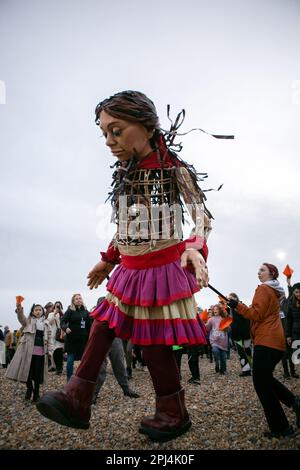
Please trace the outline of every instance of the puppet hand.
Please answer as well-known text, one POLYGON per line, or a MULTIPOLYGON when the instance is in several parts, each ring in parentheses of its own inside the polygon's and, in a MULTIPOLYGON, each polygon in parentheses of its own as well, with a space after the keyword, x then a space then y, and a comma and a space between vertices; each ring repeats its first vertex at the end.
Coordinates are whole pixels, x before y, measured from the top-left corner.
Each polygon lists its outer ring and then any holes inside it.
POLYGON ((181 257, 181 268, 187 268, 188 261, 192 263, 197 281, 197 283, 200 288, 208 286, 208 280, 209 282, 207 266, 204 259, 202 255, 197 250, 192 248, 187 248, 183 253, 181 257))
POLYGON ((106 262, 104 261, 99 261, 90 272, 87 277, 89 280, 87 285, 88 285, 90 289, 97 288, 114 268, 114 265, 106 262))

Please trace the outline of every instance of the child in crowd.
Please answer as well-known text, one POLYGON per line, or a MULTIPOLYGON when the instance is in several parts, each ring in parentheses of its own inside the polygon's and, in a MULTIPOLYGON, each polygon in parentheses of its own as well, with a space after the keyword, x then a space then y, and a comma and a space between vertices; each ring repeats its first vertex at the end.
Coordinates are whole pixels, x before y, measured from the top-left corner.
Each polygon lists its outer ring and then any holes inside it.
POLYGON ((220 304, 213 306, 213 316, 208 320, 206 324, 206 328, 209 333, 209 338, 213 353, 215 361, 215 369, 216 373, 221 373, 219 374, 224 375, 226 371, 226 365, 228 346, 228 329, 220 330, 219 327, 221 322, 227 315, 223 309, 220 304))
POLYGON ((45 319, 45 312, 43 307, 38 304, 33 304, 28 318, 25 317, 21 304, 16 304, 16 311, 19 321, 23 328, 23 334, 20 339, 18 347, 4 377, 17 381, 26 383, 27 389, 25 396, 26 401, 30 399, 33 392, 33 401, 37 401, 39 397, 39 390, 40 384, 47 382, 48 366, 48 360, 44 358, 48 353, 52 353, 52 346, 51 329, 48 320, 45 319))

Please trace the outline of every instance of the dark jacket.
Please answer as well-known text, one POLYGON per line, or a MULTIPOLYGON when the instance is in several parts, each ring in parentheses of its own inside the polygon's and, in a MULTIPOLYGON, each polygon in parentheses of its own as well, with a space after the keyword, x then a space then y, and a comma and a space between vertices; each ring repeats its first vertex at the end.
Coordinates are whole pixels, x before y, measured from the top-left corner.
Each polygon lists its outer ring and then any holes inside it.
POLYGON ((231 324, 231 336, 232 340, 236 341, 245 340, 249 340, 251 336, 250 333, 250 320, 249 320, 238 314, 238 312, 234 309, 230 309, 230 314, 231 314, 233 318, 233 322, 231 324))
POLYGON ((300 307, 297 307, 294 298, 291 298, 288 305, 287 314, 286 331, 286 335, 287 337, 291 337, 293 341, 297 339, 300 339, 300 307))
POLYGON ((82 306, 74 310, 68 308, 61 320, 61 327, 65 332, 68 327, 71 331, 71 333, 65 335, 64 348, 65 352, 70 353, 77 353, 81 356, 88 340, 91 324, 91 319, 87 310, 82 306), (80 325, 83 320, 85 322, 85 326, 83 329, 80 325))

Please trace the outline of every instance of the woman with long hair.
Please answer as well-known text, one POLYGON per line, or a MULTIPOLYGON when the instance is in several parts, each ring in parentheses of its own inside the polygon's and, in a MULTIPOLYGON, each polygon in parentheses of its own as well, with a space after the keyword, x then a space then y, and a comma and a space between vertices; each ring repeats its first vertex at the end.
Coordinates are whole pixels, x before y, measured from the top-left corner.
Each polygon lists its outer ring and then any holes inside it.
POLYGON ((206 324, 206 328, 209 333, 209 339, 213 354, 215 362, 215 371, 221 375, 225 375, 227 368, 227 362, 228 340, 228 329, 222 330, 220 328, 220 324, 223 319, 226 318, 227 314, 224 310, 220 304, 214 305, 212 310, 213 316, 208 320, 206 324))
POLYGON ((82 298, 81 294, 73 294, 70 305, 61 319, 61 328, 66 334, 64 340, 64 350, 67 354, 67 365, 66 369, 67 375, 67 381, 69 381, 73 374, 74 364, 75 361, 80 361, 87 343, 90 331, 91 323, 91 318, 82 298))
POLYGON ((64 339, 62 334, 61 325, 60 323, 63 316, 63 304, 59 301, 54 302, 54 308, 53 312, 50 312, 48 316, 48 320, 51 327, 52 336, 53 340, 53 353, 51 356, 51 366, 50 371, 56 371, 56 374, 59 375, 63 372, 63 359, 64 339))

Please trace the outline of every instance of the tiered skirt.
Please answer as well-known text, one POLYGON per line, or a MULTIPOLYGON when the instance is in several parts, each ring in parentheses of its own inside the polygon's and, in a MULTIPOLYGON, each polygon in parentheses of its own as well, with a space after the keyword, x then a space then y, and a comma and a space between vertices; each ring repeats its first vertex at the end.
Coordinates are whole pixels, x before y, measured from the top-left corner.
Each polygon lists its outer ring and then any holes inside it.
MULTIPOLYGON (((143 345, 184 345, 188 346, 206 344, 207 333, 204 324, 197 313, 197 305, 193 294, 199 290, 195 277, 189 270, 181 268, 179 257, 174 261, 154 267, 140 268, 130 268, 122 263, 115 269, 107 285, 107 295, 105 299, 91 314, 94 319, 108 322, 110 328, 115 329, 116 335, 123 339, 131 339, 132 344, 143 345)), ((142 256, 131 256, 132 260, 131 265, 141 266, 142 256)), ((155 253, 155 265, 159 264, 160 256, 160 250, 155 253)))

